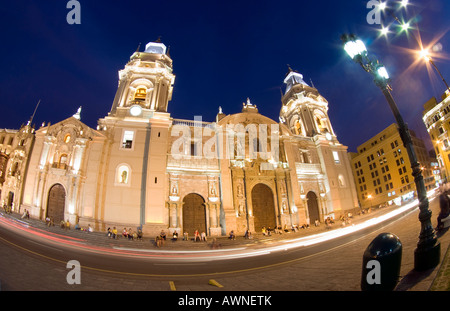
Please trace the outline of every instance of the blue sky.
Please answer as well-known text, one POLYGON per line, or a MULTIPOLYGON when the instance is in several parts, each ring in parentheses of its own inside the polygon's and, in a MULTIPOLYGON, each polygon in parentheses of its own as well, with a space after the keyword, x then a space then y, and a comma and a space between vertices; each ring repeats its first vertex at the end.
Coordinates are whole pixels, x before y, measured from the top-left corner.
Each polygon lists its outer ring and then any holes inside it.
MULTIPOLYGON (((98 120, 109 113, 118 83, 118 70, 122 69, 140 43, 142 51, 147 42, 160 38, 169 47, 176 77, 173 98, 169 105, 169 111, 174 118, 192 119, 199 114, 206 121, 213 121, 220 105, 226 114, 239 112, 247 96, 263 114, 277 121, 281 105, 280 87, 284 93, 283 80, 288 70, 287 64, 304 75, 305 82, 312 83, 329 102, 329 116, 339 140, 353 151, 362 143, 395 121, 381 92, 374 84, 371 77, 349 59, 342 48, 340 37, 341 33, 356 33, 364 40, 370 52, 386 65, 392 79, 393 95, 406 122, 425 140, 429 140, 421 118, 424 103, 433 96, 439 97, 446 89, 436 72, 423 62, 417 62, 413 50, 420 49, 420 41, 426 46, 432 44, 438 48, 433 57, 442 74, 450 81, 450 20, 450 2, 445 0, 411 0, 407 10, 398 8, 398 1, 386 1, 399 19, 409 21, 414 29, 402 34, 390 33, 387 38, 379 36, 380 25, 367 23, 368 1, 172 1, 91 1, 81 0, 81 25, 69 25, 66 21, 66 0, 8 1, 0 7, 0 29, 2 41, 0 48, 0 99, 2 110, 0 117, 0 128, 17 128, 30 118, 39 99, 41 103, 35 117, 35 124, 40 125, 43 121, 55 123, 72 115, 82 105, 82 121, 95 129, 98 120)), ((395 29, 397 25, 389 14, 381 14, 381 21, 395 29)))

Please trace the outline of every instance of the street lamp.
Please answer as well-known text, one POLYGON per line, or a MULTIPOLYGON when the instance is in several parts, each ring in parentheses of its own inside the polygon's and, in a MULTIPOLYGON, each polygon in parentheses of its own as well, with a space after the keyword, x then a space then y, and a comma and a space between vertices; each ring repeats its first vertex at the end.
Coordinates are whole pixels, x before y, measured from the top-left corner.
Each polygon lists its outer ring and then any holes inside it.
POLYGON ((448 84, 437 67, 432 59, 428 50, 426 49, 422 49, 419 53, 421 58, 430 63, 435 69, 438 73, 445 85, 450 95, 450 89, 448 84))
POLYGON ((406 125, 390 92, 389 78, 386 68, 375 59, 369 59, 366 47, 363 42, 354 35, 349 35, 345 34, 340 37, 344 44, 344 48, 351 58, 363 68, 367 72, 373 76, 375 84, 380 88, 385 97, 396 120, 398 126, 398 130, 404 146, 406 148, 410 162, 419 200, 419 218, 421 225, 421 229, 417 246, 414 253, 415 257, 415 269, 420 271, 432 268, 438 265, 440 258, 440 244, 437 238, 431 222, 431 214, 424 181, 418 160, 414 150, 410 133, 406 125))

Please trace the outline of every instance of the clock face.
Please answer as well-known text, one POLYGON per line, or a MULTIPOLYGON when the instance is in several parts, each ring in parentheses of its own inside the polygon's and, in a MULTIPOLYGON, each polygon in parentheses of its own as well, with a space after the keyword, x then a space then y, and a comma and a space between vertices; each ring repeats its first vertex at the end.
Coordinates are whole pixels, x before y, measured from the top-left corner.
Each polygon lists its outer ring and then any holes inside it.
POLYGON ((328 132, 326 134, 326 138, 329 140, 333 139, 332 138, 331 134, 328 132))
POLYGON ((130 114, 133 116, 139 116, 141 114, 142 110, 141 106, 135 105, 130 108, 130 114))

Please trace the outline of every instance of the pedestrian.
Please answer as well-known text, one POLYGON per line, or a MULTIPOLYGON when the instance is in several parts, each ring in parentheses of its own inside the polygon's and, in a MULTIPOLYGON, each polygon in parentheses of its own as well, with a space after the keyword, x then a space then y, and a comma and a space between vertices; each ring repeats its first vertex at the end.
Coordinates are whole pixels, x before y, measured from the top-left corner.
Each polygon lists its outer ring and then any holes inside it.
POLYGON ((161 236, 159 234, 158 236, 156 236, 155 240, 156 244, 156 248, 157 246, 158 248, 162 246, 162 242, 163 240, 161 236))
POLYGON ((113 227, 112 234, 113 239, 116 239, 118 236, 118 232, 116 228, 117 227, 113 227))
POLYGON ((137 238, 138 240, 142 240, 143 236, 142 228, 140 227, 138 227, 137 238))
POLYGON ((442 229, 443 229, 443 225, 442 220, 443 219, 447 218, 450 214, 450 200, 448 196, 446 191, 442 191, 439 197, 440 211, 440 212, 437 218, 437 225, 436 230, 438 231, 442 229))
POLYGON ((200 235, 198 231, 199 230, 195 230, 194 235, 194 242, 200 241, 200 235))
POLYGON ((166 234, 164 230, 162 230, 160 234, 160 236, 165 242, 166 238, 166 234))
POLYGON ((201 240, 206 242, 207 240, 206 234, 207 233, 203 232, 201 234, 201 240))
POLYGON ((236 238, 236 237, 233 230, 231 230, 229 237, 230 240, 235 240, 236 238))
POLYGON ((127 235, 129 240, 133 240, 133 233, 131 228, 129 228, 128 233, 127 235))
POLYGON ((178 234, 175 230, 173 233, 172 241, 175 242, 178 240, 178 234))

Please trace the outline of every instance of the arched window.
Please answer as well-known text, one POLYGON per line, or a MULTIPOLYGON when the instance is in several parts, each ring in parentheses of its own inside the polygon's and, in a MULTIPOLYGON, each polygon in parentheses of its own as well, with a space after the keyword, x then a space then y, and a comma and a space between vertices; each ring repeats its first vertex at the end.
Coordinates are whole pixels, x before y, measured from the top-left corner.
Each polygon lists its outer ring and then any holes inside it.
POLYGON ((66 134, 64 137, 64 143, 66 143, 66 144, 70 142, 71 138, 71 135, 70 134, 66 134))
POLYGON ((341 187, 345 187, 345 181, 344 176, 340 174, 338 177, 339 186, 341 187))
POLYGON ((323 133, 330 132, 330 131, 328 127, 328 121, 326 116, 322 111, 318 110, 316 110, 314 114, 315 116, 315 120, 317 128, 319 132, 319 133, 323 133))
POLYGON ((12 167, 11 174, 11 176, 15 176, 18 171, 18 169, 19 163, 17 162, 15 162, 12 167))
POLYGON ((122 164, 118 165, 116 172, 115 184, 118 185, 128 185, 130 184, 131 172, 129 165, 125 164, 122 164))
POLYGON ((66 154, 61 154, 60 159, 59 157, 58 168, 63 169, 65 169, 67 166, 68 155, 66 154))
POLYGON ((147 93, 147 89, 144 87, 141 87, 137 88, 135 94, 135 98, 133 99, 138 100, 145 100, 147 93))
POLYGON ((302 121, 297 119, 294 123, 294 133, 297 135, 305 135, 305 129, 302 121))

